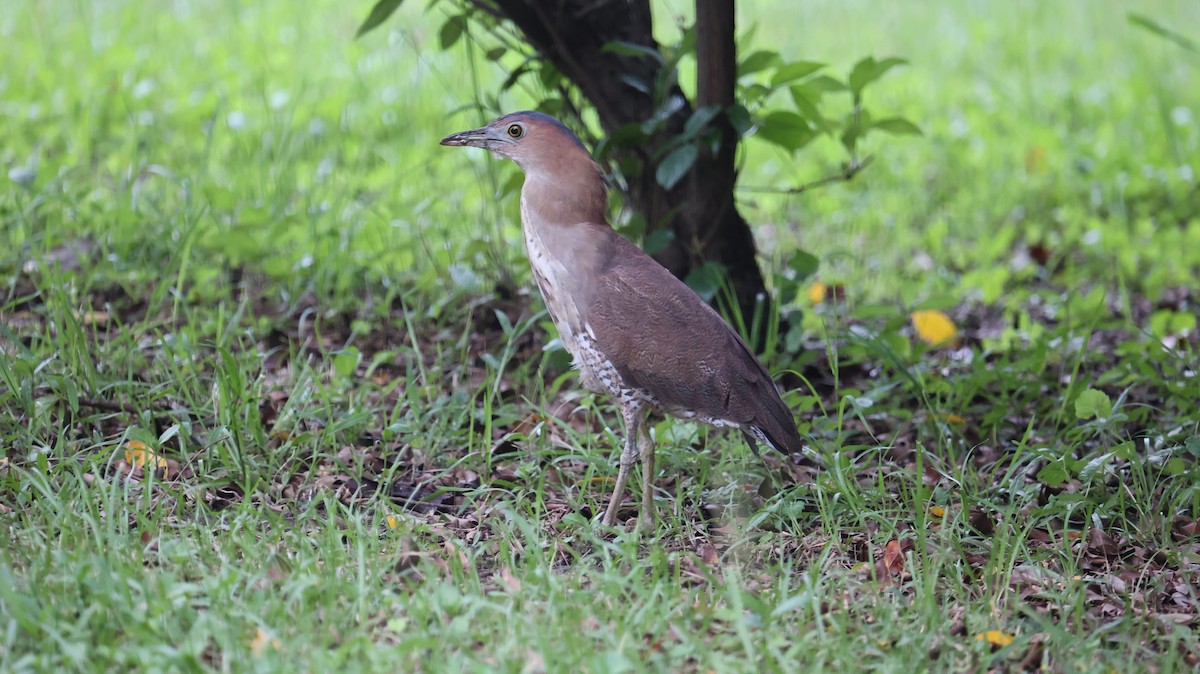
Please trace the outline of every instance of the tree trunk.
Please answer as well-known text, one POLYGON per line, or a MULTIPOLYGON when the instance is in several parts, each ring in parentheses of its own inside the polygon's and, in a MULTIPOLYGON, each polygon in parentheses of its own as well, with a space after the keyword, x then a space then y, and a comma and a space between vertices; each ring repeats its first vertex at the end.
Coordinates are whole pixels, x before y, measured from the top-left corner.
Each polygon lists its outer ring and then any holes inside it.
MULTIPOLYGON (((668 119, 663 136, 652 140, 650 146, 615 151, 633 154, 641 174, 630 176, 628 198, 632 207, 646 216, 647 232, 667 226, 676 234, 670 244, 655 257, 680 279, 706 261, 720 262, 726 269, 745 323, 750 327, 757 303, 768 301, 763 278, 758 266, 752 232, 734 202, 736 135, 725 114, 713 120, 721 141, 715 154, 704 147, 688 174, 672 190, 665 190, 656 181, 655 147, 682 131, 694 108, 687 102, 668 119)), ((651 96, 626 82, 628 76, 652 84, 658 75, 659 63, 648 57, 623 56, 601 50, 608 43, 618 41, 660 49, 653 37, 649 0, 494 0, 495 6, 517 26, 536 49, 574 83, 595 108, 606 132, 651 118, 655 107, 651 96)), ((724 110, 734 103, 737 61, 734 40, 734 0, 697 0, 696 45, 698 72, 696 107, 717 106, 724 110)), ((677 83, 671 83, 675 94, 685 101, 677 83)))

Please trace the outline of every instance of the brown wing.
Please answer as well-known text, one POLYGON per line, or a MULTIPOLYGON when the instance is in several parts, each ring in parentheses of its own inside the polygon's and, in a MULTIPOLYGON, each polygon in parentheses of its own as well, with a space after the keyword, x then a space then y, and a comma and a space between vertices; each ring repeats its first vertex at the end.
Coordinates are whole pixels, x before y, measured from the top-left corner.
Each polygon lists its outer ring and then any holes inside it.
POLYGON ((746 429, 757 428, 775 448, 786 453, 799 452, 802 446, 790 411, 782 401, 772 379, 737 333, 694 292, 638 248, 614 232, 611 240, 604 243, 610 248, 595 280, 596 284, 587 307, 587 322, 595 336, 597 346, 614 364, 628 385, 646 390, 670 413, 695 412, 699 417, 734 422, 746 429))

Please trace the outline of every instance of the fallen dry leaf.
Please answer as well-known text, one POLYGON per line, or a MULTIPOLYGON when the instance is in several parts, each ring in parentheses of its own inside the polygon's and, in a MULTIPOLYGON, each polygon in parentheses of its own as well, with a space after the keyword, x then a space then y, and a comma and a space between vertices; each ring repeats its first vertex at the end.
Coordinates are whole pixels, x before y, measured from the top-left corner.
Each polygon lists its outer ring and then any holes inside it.
POLYGON ((125 443, 125 451, 124 453, 125 461, 135 467, 143 468, 149 465, 154 467, 159 470, 165 470, 167 467, 167 460, 156 454, 143 443, 136 440, 130 440, 125 443))
POLYGON ((85 311, 78 317, 83 325, 88 326, 98 326, 103 327, 107 325, 110 319, 109 313, 104 311, 93 311, 85 311))
POLYGON ((969 512, 968 520, 968 524, 983 536, 990 536, 994 533, 995 523, 992 517, 986 512, 978 507, 972 507, 969 512))
POLYGON ((957 329, 952 320, 943 312, 935 310, 918 310, 911 313, 911 320, 919 338, 928 344, 935 346, 946 344, 954 340, 958 333, 957 329))
POLYGON ((447 540, 443 545, 443 553, 447 561, 453 559, 457 559, 461 569, 466 569, 470 568, 470 561, 466 554, 456 545, 451 540, 447 540))
POLYGON ((1110 560, 1118 557, 1120 553, 1120 548, 1116 541, 1099 527, 1094 527, 1088 530, 1088 538, 1087 547, 1088 551, 1094 554, 1098 554, 1110 560))
POLYGON ((718 565, 720 561, 720 556, 716 548, 708 542, 702 542, 697 547, 696 552, 704 563, 710 566, 718 565))
POLYGON ((996 647, 1004 647, 1013 643, 1015 637, 999 630, 989 630, 975 636, 976 641, 984 641, 996 647))
POLYGON ((913 549, 912 541, 906 540, 902 541, 894 539, 886 544, 883 556, 876 561, 875 570, 878 579, 887 579, 904 573, 906 562, 906 553, 913 549))
POLYGON ((256 657, 260 656, 269 648, 277 651, 281 650, 282 645, 280 640, 267 634, 263 629, 259 628, 250 643, 250 647, 252 654, 256 657))
POLYGON ((809 300, 811 304, 816 305, 823 303, 828 300, 833 300, 836 304, 844 301, 846 294, 846 289, 844 285, 840 284, 828 284, 821 282, 814 282, 805 290, 805 294, 809 300))
POLYGON ((810 302, 815 305, 824 301, 828 289, 826 284, 822 282, 813 282, 808 288, 806 292, 810 302))
POLYGON ((514 594, 520 592, 522 585, 521 581, 512 574, 509 566, 502 566, 497 574, 498 578, 507 591, 514 594))
POLYGON ((1200 537, 1200 520, 1197 520, 1184 517, 1179 517, 1175 520, 1172 534, 1174 539, 1178 541, 1200 537))

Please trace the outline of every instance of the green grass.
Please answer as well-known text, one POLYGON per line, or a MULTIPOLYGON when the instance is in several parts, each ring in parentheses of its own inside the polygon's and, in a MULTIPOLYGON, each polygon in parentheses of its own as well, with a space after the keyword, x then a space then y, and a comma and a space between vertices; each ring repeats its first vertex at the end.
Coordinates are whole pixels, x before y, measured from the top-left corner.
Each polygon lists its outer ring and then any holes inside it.
MULTIPOLYGON (((471 104, 503 79, 469 48, 437 49, 441 12, 409 4, 381 31, 351 40, 369 4, 255 2, 20 1, 1 14, 0 282, 0 670, 7 671, 647 671, 1191 671, 1196 663, 1200 428, 1196 312, 1200 249, 1200 57, 1127 24, 1120 2, 908 3, 741 3, 741 25, 759 24, 749 45, 827 62, 843 73, 861 55, 904 56, 911 64, 880 82, 869 104, 919 122, 924 138, 870 138, 875 164, 854 182, 788 198, 748 191, 741 195, 772 272, 799 247, 820 256, 819 281, 844 285, 845 300, 813 307, 801 296, 800 348, 771 356, 821 470, 769 456, 756 460, 737 439, 678 421, 658 420, 660 522, 653 537, 599 527, 622 430, 608 401, 580 393, 561 349, 542 350, 552 335, 520 250, 515 198, 494 198, 517 170, 482 155, 437 147, 441 136, 483 121, 471 104), (912 335, 909 311, 943 308, 960 326, 961 344, 931 350, 912 335), (140 442, 165 461, 162 468, 130 466, 129 442, 140 442), (1112 406, 1096 418, 1075 406, 1092 389, 1112 406), (992 629, 1015 637, 1003 648, 975 639, 992 629)), ((792 158, 751 139, 744 155, 744 185, 788 186, 825 175, 841 158, 831 142, 792 158)), ((1193 2, 1158 0, 1137 10, 1184 32, 1200 22, 1193 2)), ((504 109, 528 107, 538 91, 520 91, 497 102, 504 109)))

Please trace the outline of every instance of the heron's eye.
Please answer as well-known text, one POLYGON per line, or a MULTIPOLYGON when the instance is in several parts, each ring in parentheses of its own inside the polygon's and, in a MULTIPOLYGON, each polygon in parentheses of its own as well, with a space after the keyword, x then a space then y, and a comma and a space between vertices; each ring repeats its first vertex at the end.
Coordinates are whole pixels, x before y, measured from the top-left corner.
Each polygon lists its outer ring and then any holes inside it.
POLYGON ((507 134, 512 138, 517 139, 521 138, 524 134, 524 129, 520 125, 516 124, 511 124, 507 129, 507 134))

